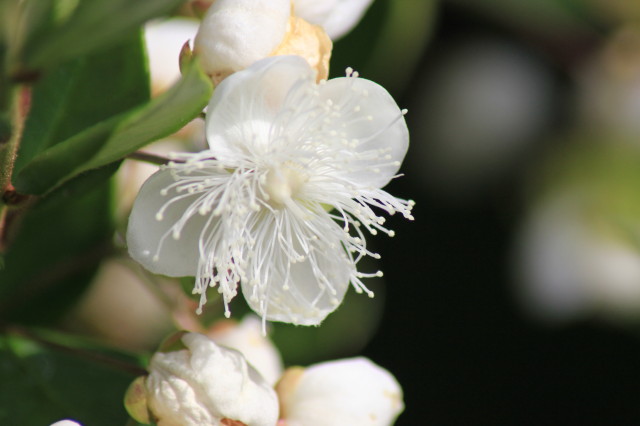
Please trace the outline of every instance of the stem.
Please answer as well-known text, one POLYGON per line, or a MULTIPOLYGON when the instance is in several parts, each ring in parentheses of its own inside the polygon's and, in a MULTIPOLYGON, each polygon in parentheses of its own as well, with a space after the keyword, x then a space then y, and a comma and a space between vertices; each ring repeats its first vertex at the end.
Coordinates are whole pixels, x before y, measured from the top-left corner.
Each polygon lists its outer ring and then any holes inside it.
POLYGON ((11 91, 9 106, 10 128, 8 133, 9 137, 8 140, 0 140, 0 194, 4 194, 9 187, 11 180, 15 162, 23 133, 25 121, 29 106, 30 88, 25 85, 17 85, 11 91))
POLYGON ((47 339, 23 327, 15 325, 0 327, 8 334, 28 339, 41 345, 61 352, 72 354, 91 361, 108 366, 115 369, 129 373, 136 376, 148 374, 146 370, 138 365, 97 352, 85 349, 67 346, 47 339))
POLYGON ((138 161, 145 162, 153 164, 161 165, 165 165, 172 161, 177 161, 175 160, 170 160, 169 158, 154 154, 144 152, 140 151, 137 151, 127 155, 127 158, 138 161))

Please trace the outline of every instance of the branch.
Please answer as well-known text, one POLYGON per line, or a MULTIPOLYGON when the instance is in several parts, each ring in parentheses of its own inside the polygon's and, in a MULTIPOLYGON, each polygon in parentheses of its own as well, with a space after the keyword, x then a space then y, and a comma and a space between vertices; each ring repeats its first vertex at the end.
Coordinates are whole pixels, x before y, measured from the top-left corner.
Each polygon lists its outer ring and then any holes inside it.
POLYGON ((154 154, 140 151, 137 151, 127 155, 127 158, 137 161, 147 162, 148 163, 160 165, 165 165, 172 161, 176 162, 176 160, 170 160, 169 158, 154 154))
POLYGON ((108 366, 117 370, 124 371, 133 375, 138 376, 147 374, 146 370, 136 364, 119 359, 94 351, 81 348, 66 346, 43 337, 26 328, 16 325, 8 325, 4 326, 0 326, 0 329, 8 334, 28 339, 41 345, 58 351, 74 355, 100 364, 108 366))

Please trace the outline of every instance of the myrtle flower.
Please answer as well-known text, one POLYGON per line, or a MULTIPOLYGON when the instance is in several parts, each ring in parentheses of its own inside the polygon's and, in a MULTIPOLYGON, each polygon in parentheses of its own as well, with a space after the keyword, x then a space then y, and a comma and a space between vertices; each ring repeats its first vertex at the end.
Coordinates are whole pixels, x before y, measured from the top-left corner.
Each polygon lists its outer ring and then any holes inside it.
POLYGON ((194 51, 199 57, 203 68, 216 84, 234 72, 244 69, 260 59, 277 55, 297 55, 305 58, 310 65, 318 71, 318 79, 327 78, 332 47, 332 41, 321 26, 311 24, 292 13, 292 0, 216 0, 207 11, 198 30, 194 43, 194 51))
POLYGON ((341 303, 350 281, 357 292, 373 295, 360 280, 365 277, 382 276, 382 272, 364 273, 357 271, 357 263, 365 256, 380 257, 366 247, 364 232, 394 234, 384 226, 385 219, 378 213, 400 213, 410 220, 413 202, 396 198, 380 189, 396 175, 408 147, 408 132, 402 112, 385 89, 349 70, 348 76, 316 84, 315 73, 304 59, 295 56, 279 56, 262 60, 224 80, 217 88, 209 104, 205 126, 209 149, 199 153, 175 154, 174 161, 153 175, 143 186, 134 204, 128 228, 129 251, 131 256, 152 272, 173 276, 196 276, 194 293, 201 295, 200 309, 206 301, 206 288, 217 286, 224 299, 226 316, 230 314, 228 304, 237 293, 239 282, 247 303, 264 319, 316 326, 341 303))
POLYGON ((402 388, 391 373, 366 358, 360 357, 320 363, 306 368, 294 367, 287 370, 276 387, 280 405, 280 426, 328 426, 339 425, 362 426, 387 426, 392 424, 404 408, 402 388))
POLYGON ((294 0, 294 9, 296 14, 312 24, 321 25, 332 40, 336 40, 342 37, 350 31, 362 18, 371 4, 373 0, 294 0))
POLYGON ((125 397, 125 405, 130 414, 138 421, 147 424, 152 421, 159 426, 242 425, 253 426, 273 426, 278 418, 278 402, 276 392, 245 359, 241 353, 215 344, 211 339, 199 333, 187 333, 181 336, 182 349, 166 352, 156 352, 151 359, 148 369, 149 375, 135 380, 129 388, 125 397))

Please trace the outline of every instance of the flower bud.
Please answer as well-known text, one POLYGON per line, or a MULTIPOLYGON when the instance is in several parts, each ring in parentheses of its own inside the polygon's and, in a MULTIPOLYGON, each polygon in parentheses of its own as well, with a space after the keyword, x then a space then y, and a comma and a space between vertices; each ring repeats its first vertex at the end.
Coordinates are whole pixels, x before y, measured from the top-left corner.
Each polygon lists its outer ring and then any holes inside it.
POLYGON ((393 376, 386 370, 378 366, 366 358, 354 358, 317 364, 304 369, 297 367, 286 370, 276 388, 280 400, 281 416, 286 426, 311 425, 315 426, 346 425, 354 426, 365 425, 390 426, 404 408, 401 387, 393 376))
POLYGON ((199 57, 204 70, 210 75, 215 84, 235 72, 248 67, 255 62, 269 56, 291 54, 303 56, 318 73, 317 79, 326 79, 328 75, 328 66, 332 45, 331 41, 322 28, 308 23, 291 15, 292 5, 290 0, 217 0, 209 9, 201 24, 194 42, 194 51, 199 57))
POLYGON ((148 408, 158 426, 235 425, 244 424, 248 426, 273 426, 278 420, 278 405, 276 393, 255 370, 250 366, 239 352, 219 346, 207 337, 197 333, 186 333, 181 339, 186 349, 166 353, 158 352, 152 357, 149 367, 150 374, 145 380, 148 408))
POLYGON ((248 315, 239 323, 233 320, 224 320, 216 323, 212 329, 207 333, 217 344, 233 349, 237 350, 242 353, 247 360, 265 379, 269 384, 274 385, 282 374, 283 368, 282 360, 279 352, 271 340, 262 333, 262 325, 260 319, 254 315, 248 315))

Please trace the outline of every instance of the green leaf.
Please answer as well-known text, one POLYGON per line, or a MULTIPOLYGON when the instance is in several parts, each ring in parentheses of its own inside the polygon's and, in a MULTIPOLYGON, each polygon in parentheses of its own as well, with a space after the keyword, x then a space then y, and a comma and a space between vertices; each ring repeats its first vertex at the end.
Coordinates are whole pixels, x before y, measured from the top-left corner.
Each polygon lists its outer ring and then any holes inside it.
POLYGON ((202 70, 195 60, 186 70, 181 80, 168 91, 135 114, 124 122, 98 153, 89 162, 78 169, 76 173, 103 165, 122 158, 149 143, 158 139, 171 135, 183 127, 200 114, 209 101, 213 91, 213 87, 210 79, 202 70))
POLYGON ((123 116, 118 116, 102 122, 73 137, 61 144, 56 145, 39 155, 25 167, 15 180, 14 184, 17 190, 24 194, 43 194, 56 186, 56 184, 63 181, 69 175, 69 171, 77 164, 81 164, 88 158, 98 151, 114 130, 123 116))
MULTIPOLYGON (((180 5, 184 0, 81 0, 76 2, 71 2, 62 13, 58 10, 57 16, 54 16, 55 24, 50 30, 31 38, 23 52, 23 59, 24 67, 31 70, 38 70, 44 68, 50 68, 65 61, 88 53, 113 44, 134 33, 147 21, 153 18, 168 14, 180 5)), ((42 0, 30 0, 37 2, 42 0)))
POLYGON ((19 192, 30 194, 42 194, 56 187, 79 174, 121 159, 143 146, 153 141, 170 135, 181 128, 200 113, 209 100, 213 89, 211 81, 202 71, 195 61, 187 67, 183 76, 170 90, 141 108, 125 113, 106 122, 100 123, 83 133, 58 144, 44 151, 39 155, 20 172, 13 184, 19 192))
POLYGON ((0 425, 37 426, 47 425, 62 419, 74 419, 85 425, 100 426, 124 425, 128 418, 122 402, 127 386, 136 377, 139 363, 136 358, 92 345, 88 346, 80 340, 65 336, 57 341, 34 334, 35 338, 26 338, 21 335, 31 331, 21 331, 16 333, 0 335, 0 381, 5 392, 0 392, 0 425))
MULTIPOLYGON (((101 53, 79 58, 60 67, 48 74, 33 87, 30 113, 26 123, 16 165, 17 173, 39 153, 61 142, 74 137, 97 123, 102 130, 95 130, 84 136, 95 139, 96 132, 104 132, 106 125, 101 122, 145 103, 150 98, 146 60, 141 34, 130 35, 124 42, 101 53)), ((99 146, 89 142, 95 151, 99 146)), ((69 155, 80 156, 70 151, 69 155)))
MULTIPOLYGON (((5 267, 0 272, 0 318, 5 321, 46 324, 57 319, 71 306, 90 283, 102 259, 111 249, 113 226, 110 214, 110 186, 104 175, 92 181, 88 175, 74 181, 43 199, 26 211, 15 210, 8 212, 12 215, 11 226, 17 232, 14 240, 5 256, 5 267)), ((93 172, 110 174, 114 168, 93 172)))

